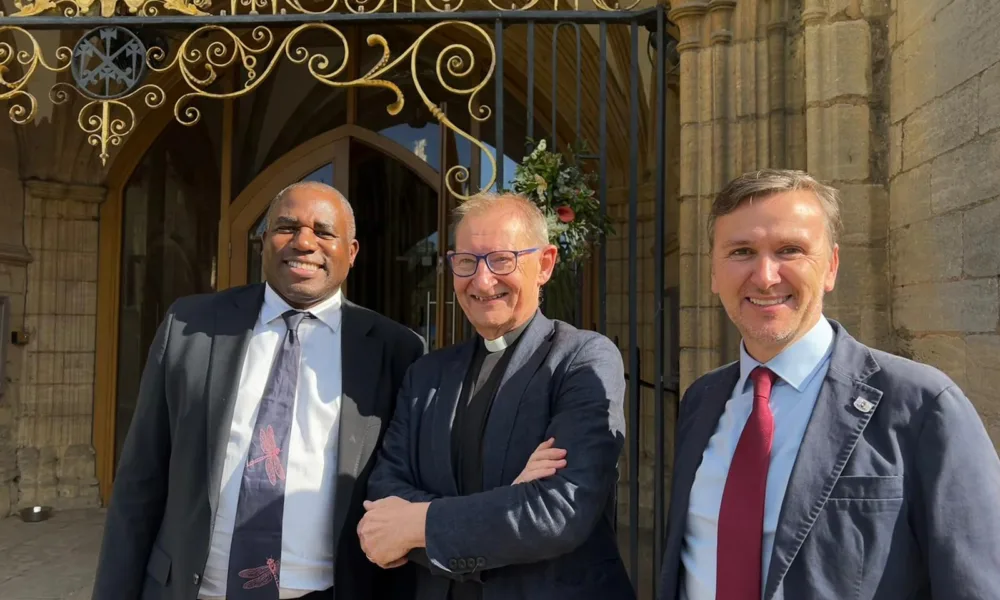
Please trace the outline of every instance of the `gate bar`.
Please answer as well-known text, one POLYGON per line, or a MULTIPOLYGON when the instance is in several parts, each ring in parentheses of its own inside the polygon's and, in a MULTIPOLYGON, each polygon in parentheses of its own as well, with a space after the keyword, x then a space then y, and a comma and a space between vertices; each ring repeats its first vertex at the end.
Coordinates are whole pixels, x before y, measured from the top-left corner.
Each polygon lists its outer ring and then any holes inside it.
MULTIPOLYGON (((602 22, 599 27, 599 63, 600 67, 599 86, 599 186, 600 212, 602 223, 607 217, 607 108, 607 22, 602 22)), ((598 275, 599 289, 599 312, 598 331, 603 335, 607 333, 607 241, 606 236, 602 233, 600 238, 599 251, 599 271, 598 275)))
POLYGON ((532 21, 527 24, 526 72, 527 76, 526 121, 526 137, 530 139, 534 139, 534 95, 535 77, 534 73, 535 63, 535 28, 534 30, 535 23, 532 21))
POLYGON ((638 345, 638 242, 637 220, 639 176, 639 148, 638 144, 639 130, 638 116, 640 108, 638 59, 639 47, 639 25, 634 20, 631 24, 630 107, 630 156, 629 215, 629 331, 628 341, 629 349, 629 373, 633 378, 629 386, 629 409, 631 426, 629 433, 630 506, 629 517, 630 567, 632 584, 639 590, 639 471, 641 426, 640 421, 640 386, 635 383, 640 379, 638 345))
POLYGON ((665 149, 666 115, 665 107, 666 79, 664 21, 663 5, 658 5, 655 38, 657 55, 655 65, 656 73, 656 113, 654 118, 656 141, 656 179, 654 283, 655 287, 654 310, 655 355, 654 376, 655 387, 654 396, 655 426, 654 495, 654 560, 652 572, 652 590, 656 598, 659 586, 659 570, 662 562, 663 542, 665 533, 664 520, 665 487, 664 482, 665 424, 663 367, 664 341, 663 303, 664 297, 665 177, 666 168, 665 149))
POLYGON ((494 113, 495 123, 495 138, 494 142, 496 171, 496 178, 495 187, 498 192, 506 186, 503 175, 504 157, 504 54, 503 40, 504 34, 504 23, 496 18, 494 27, 495 31, 495 43, 496 55, 500 58, 496 62, 496 68, 494 73, 495 101, 494 113))

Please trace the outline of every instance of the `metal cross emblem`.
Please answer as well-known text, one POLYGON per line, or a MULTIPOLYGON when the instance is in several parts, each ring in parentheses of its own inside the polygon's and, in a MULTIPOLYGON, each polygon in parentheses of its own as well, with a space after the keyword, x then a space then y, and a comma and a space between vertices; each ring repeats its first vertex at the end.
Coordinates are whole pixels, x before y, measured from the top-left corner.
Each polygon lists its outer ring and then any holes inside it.
POLYGON ((146 49, 142 42, 134 33, 122 27, 112 26, 93 29, 79 39, 73 50, 72 75, 79 90, 94 99, 106 100, 119 98, 128 94, 140 85, 146 73, 146 49))

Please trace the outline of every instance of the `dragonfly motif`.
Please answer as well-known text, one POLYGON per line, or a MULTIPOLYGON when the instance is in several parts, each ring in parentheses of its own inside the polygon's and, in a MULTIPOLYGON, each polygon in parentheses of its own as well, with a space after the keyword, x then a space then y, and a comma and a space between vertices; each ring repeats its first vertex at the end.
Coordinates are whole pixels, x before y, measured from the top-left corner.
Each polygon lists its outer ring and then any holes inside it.
POLYGON ((258 567, 241 570, 239 576, 249 580, 242 585, 243 589, 252 589, 264 586, 273 581, 276 587, 278 587, 279 569, 279 561, 276 561, 272 558, 268 558, 265 565, 258 567))
POLYGON ((263 455, 253 460, 248 462, 247 467, 252 467, 261 461, 265 461, 266 472, 269 480, 272 485, 276 485, 278 479, 285 480, 285 471, 279 458, 280 448, 276 445, 273 427, 269 425, 259 430, 259 444, 263 455))

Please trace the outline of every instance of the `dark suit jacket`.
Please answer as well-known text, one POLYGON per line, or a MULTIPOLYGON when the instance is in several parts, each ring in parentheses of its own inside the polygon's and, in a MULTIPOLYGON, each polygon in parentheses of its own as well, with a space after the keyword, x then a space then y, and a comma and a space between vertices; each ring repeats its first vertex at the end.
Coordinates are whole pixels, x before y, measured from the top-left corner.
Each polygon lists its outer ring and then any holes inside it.
MULTIPOLYGON (((869 600, 1000 598, 1000 460, 972 404, 949 378, 932 367, 866 347, 855 340, 836 321, 831 321, 835 334, 831 363, 794 466, 780 513, 764 595, 764 600, 860 599, 869 600), (858 397, 871 403, 856 403, 858 397)), ((684 395, 677 427, 674 476, 661 578, 661 599, 676 599, 683 571, 680 559, 692 484, 703 453, 739 377, 739 364, 733 363, 699 378, 684 395)))
MULTIPOLYGON (((207 558, 220 487, 220 480, 243 360, 263 299, 263 284, 231 289, 215 294, 181 298, 171 306, 157 332, 142 377, 136 410, 124 445, 109 506, 93 595, 95 600, 192 600, 196 597, 207 558)), ((338 600, 381 600, 392 594, 375 587, 390 580, 364 557, 356 532, 375 448, 379 445, 394 408, 397 391, 407 367, 424 352, 419 336, 401 325, 344 300, 342 323, 342 398, 334 522, 335 584, 338 600)))
POLYGON ((546 318, 538 313, 514 349, 493 404, 483 438, 483 492, 459 497, 451 459, 451 429, 460 393, 478 339, 426 355, 412 366, 406 377, 395 414, 368 485, 371 499, 398 496, 410 501, 431 501, 426 524, 427 551, 412 551, 410 557, 423 565, 417 572, 417 599, 445 600, 450 579, 474 579, 482 583, 484 600, 630 599, 635 597, 616 544, 613 521, 618 459, 624 442, 624 373, 620 352, 606 337, 546 318), (566 449, 568 465, 551 478, 511 486, 537 445, 552 436, 557 447, 566 449))

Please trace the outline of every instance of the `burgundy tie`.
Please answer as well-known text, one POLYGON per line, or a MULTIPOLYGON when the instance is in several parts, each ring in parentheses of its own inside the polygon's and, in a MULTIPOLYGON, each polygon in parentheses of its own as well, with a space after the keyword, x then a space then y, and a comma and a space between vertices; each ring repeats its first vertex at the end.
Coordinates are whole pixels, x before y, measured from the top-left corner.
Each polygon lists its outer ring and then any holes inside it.
POLYGON ((754 388, 752 411, 742 433, 734 454, 723 493, 718 524, 717 571, 716 600, 759 600, 761 596, 763 523, 767 475, 774 430, 773 416, 769 404, 771 391, 776 375, 767 368, 757 367, 750 374, 754 388))

